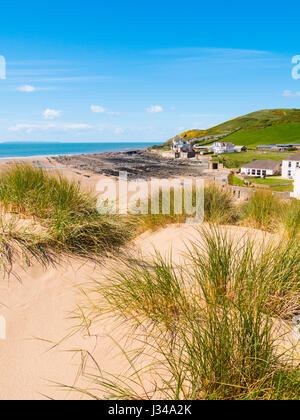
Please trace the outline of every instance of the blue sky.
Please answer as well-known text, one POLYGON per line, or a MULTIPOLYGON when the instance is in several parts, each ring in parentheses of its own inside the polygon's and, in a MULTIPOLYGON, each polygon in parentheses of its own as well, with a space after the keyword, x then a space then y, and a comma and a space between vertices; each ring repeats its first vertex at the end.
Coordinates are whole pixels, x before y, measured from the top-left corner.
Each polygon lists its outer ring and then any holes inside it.
POLYGON ((54 0, 50 3, 29 0, 1 3, 0 20, 0 54, 6 58, 6 80, 0 80, 0 141, 163 141, 182 131, 194 128, 205 128, 246 113, 264 108, 300 108, 300 81, 292 78, 292 57, 300 54, 299 27, 297 19, 300 9, 299 1, 291 1, 279 7, 272 1, 253 1, 246 5, 239 1, 224 2, 176 1, 98 1, 54 0))

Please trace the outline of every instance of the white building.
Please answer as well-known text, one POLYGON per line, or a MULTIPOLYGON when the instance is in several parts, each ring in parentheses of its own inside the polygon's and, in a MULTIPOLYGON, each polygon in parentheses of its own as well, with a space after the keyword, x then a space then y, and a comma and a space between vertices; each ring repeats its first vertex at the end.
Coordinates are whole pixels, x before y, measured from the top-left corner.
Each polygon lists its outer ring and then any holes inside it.
POLYGON ((176 151, 180 151, 180 150, 183 146, 187 144, 186 141, 183 140, 179 138, 177 138, 173 140, 172 149, 176 151))
POLYGON ((296 172, 300 166, 300 152, 296 153, 295 153, 285 160, 283 160, 282 165, 282 176, 283 178, 292 179, 294 178, 296 172))
POLYGON ((233 153, 235 152, 235 147, 232 143, 228 142, 216 142, 212 145, 211 150, 212 152, 216 154, 233 153))
POLYGON ((239 152, 238 153, 242 152, 247 151, 247 147, 243 146, 234 146, 234 148, 235 152, 239 152))
POLYGON ((262 177, 275 175, 280 174, 281 168, 281 162, 277 161, 267 160, 256 160, 249 163, 245 164, 241 167, 241 173, 248 176, 253 176, 262 177))
POLYGON ((296 198, 300 200, 300 169, 299 169, 295 172, 294 177, 294 191, 295 192, 291 193, 291 197, 292 197, 296 198))

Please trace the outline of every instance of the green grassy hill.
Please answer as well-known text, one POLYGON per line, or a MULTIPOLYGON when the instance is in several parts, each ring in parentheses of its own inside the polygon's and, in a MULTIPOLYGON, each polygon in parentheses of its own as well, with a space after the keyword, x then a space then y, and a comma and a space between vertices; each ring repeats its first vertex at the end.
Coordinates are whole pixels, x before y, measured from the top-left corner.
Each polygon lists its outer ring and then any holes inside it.
POLYGON ((186 139, 198 138, 202 139, 198 144, 207 144, 215 140, 212 136, 219 136, 230 133, 226 138, 226 141, 230 141, 237 145, 253 146, 254 147, 261 144, 285 143, 300 143, 300 109, 274 109, 270 110, 264 110, 255 112, 230 120, 219 125, 205 130, 192 130, 179 134, 186 139))
POLYGON ((272 144, 283 143, 281 144, 292 143, 300 143, 300 122, 292 122, 290 123, 278 124, 274 125, 261 129, 256 129, 241 130, 236 132, 229 136, 228 140, 237 145, 245 145, 250 147, 252 146, 272 144))

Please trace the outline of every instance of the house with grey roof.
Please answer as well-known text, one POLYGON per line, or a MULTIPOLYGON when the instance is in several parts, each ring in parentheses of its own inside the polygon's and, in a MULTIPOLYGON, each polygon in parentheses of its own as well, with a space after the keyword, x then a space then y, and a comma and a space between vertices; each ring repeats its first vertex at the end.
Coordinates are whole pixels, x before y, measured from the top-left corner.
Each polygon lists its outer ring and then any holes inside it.
POLYGON ((285 178, 290 179, 294 179, 296 171, 300 168, 300 152, 297 152, 290 156, 282 162, 282 177, 285 178))
POLYGON ((276 175, 279 175, 281 172, 281 162, 277 161, 269 160, 257 160, 244 164, 241 168, 241 173, 248 176, 261 177, 276 175))
POLYGON ((194 158, 196 154, 193 148, 190 144, 184 144, 180 151, 180 156, 181 158, 185 158, 189 159, 190 158, 194 158))
POLYGON ((216 154, 234 153, 235 151, 235 146, 230 142, 216 142, 212 145, 211 150, 212 152, 216 154))
POLYGON ((187 144, 185 140, 184 141, 181 137, 177 137, 173 139, 172 145, 172 149, 176 151, 176 152, 180 152, 180 150, 183 146, 187 144))

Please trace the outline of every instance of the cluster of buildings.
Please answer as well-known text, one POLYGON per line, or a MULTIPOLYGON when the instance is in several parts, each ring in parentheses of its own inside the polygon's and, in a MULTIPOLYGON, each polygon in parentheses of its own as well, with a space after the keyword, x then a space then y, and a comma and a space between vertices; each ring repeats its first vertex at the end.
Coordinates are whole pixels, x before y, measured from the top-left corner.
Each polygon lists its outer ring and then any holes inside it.
MULTIPOLYGON (((285 179, 294 180, 294 192, 292 196, 300 199, 300 152, 296 152, 282 162, 273 160, 255 160, 249 163, 244 164, 241 168, 241 174, 250 177, 265 177, 278 175, 285 179)), ((248 150, 243 146, 236 146, 230 142, 217 141, 211 145, 203 146, 198 145, 192 146, 191 143, 179 137, 174 139, 172 145, 172 149, 175 154, 175 158, 194 158, 197 153, 203 154, 208 153, 212 153, 216 155, 231 153, 236 153, 248 150)), ((261 150, 276 151, 300 150, 300 144, 273 144, 275 145, 257 146, 257 149, 261 150)), ((216 162, 216 168, 212 169, 218 169, 218 165, 216 162)))
POLYGON ((175 154, 175 158, 191 158, 195 157, 196 153, 193 147, 190 143, 179 138, 180 139, 177 139, 173 140, 172 149, 173 150, 175 154))
POLYGON ((221 154, 241 152, 247 150, 247 148, 243 146, 236 146, 230 142, 216 142, 211 145, 203 146, 198 145, 192 146, 191 143, 186 141, 181 138, 175 138, 172 145, 172 149, 175 153, 175 157, 186 157, 181 154, 186 152, 190 158, 195 156, 196 152, 201 153, 199 154, 212 153, 217 155, 221 154))

